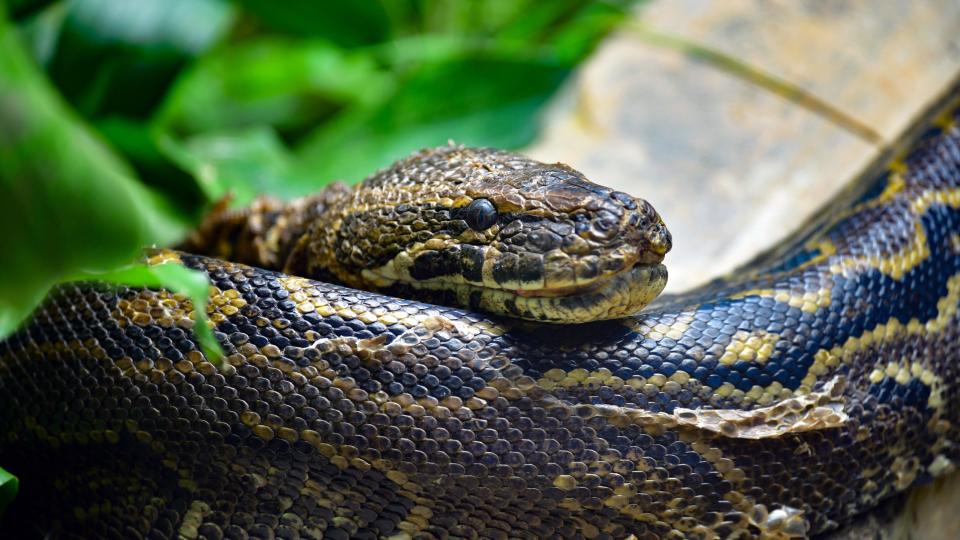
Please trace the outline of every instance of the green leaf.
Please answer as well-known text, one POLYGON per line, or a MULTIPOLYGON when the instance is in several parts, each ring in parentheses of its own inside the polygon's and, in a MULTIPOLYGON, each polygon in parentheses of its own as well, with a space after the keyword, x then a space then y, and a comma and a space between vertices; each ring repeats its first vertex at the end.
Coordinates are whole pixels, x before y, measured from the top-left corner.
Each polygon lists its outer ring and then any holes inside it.
POLYGON ((202 272, 188 268, 176 263, 165 263, 157 265, 136 264, 99 272, 80 272, 71 277, 71 281, 83 281, 92 280, 135 287, 164 288, 187 295, 193 305, 197 319, 193 331, 205 355, 211 362, 218 364, 223 355, 222 349, 211 331, 206 313, 210 285, 206 275, 202 272))
POLYGON ((190 216, 200 215, 207 200, 203 191, 189 171, 183 167, 164 152, 162 146, 163 134, 161 130, 146 122, 128 119, 123 117, 113 116, 95 123, 95 127, 116 150, 132 165, 141 181, 164 195, 190 216))
POLYGON ((322 38, 344 47, 351 47, 383 41, 388 37, 390 28, 383 2, 375 0, 357 0, 330 2, 321 2, 314 0, 286 0, 279 2, 272 0, 237 0, 247 11, 258 18, 266 27, 274 31, 304 37, 322 38))
POLYGON ((89 118, 118 114, 134 118, 147 118, 161 101, 174 78, 190 59, 209 48, 225 35, 233 19, 232 5, 223 0, 68 0, 66 16, 55 53, 48 66, 49 75, 68 101, 89 118))
POLYGON ((0 11, 0 230, 7 231, 0 239, 0 252, 4 253, 4 264, 0 266, 0 339, 12 332, 44 296, 49 287, 80 269, 104 270, 133 259, 143 245, 171 243, 185 232, 186 224, 167 203, 134 180, 131 170, 84 127, 56 96, 25 54, 16 36, 0 11))
POLYGON ((53 57, 60 34, 67 12, 66 6, 62 2, 58 2, 43 9, 19 22, 17 26, 22 40, 35 61, 44 68, 48 66, 53 57))
POLYGON ((113 0, 68 0, 70 25, 94 41, 106 44, 119 44, 153 48, 166 48, 192 55, 200 53, 217 41, 231 22, 232 15, 229 3, 223 0, 127 0, 120 2, 113 0))
POLYGON ((603 37, 626 19, 630 15, 627 6, 632 2, 620 2, 621 6, 617 6, 613 3, 598 3, 584 5, 566 22, 557 26, 550 36, 549 41, 556 57, 562 62, 573 64, 578 63, 590 53, 603 37))
POLYGON ((266 38, 218 50, 206 56, 185 73, 178 81, 155 118, 155 125, 176 133, 195 133, 210 130, 221 130, 270 124, 281 131, 300 133, 326 119, 345 105, 376 102, 393 87, 393 77, 376 64, 370 55, 348 52, 317 40, 296 42, 289 40, 266 38))
POLYGON ((394 96, 377 107, 356 109, 315 131, 296 152, 301 161, 296 165, 320 178, 353 181, 419 148, 445 144, 450 140, 463 144, 515 148, 528 143, 538 131, 541 108, 570 71, 566 67, 552 63, 492 58, 467 58, 445 62, 426 64, 411 73, 394 96))
POLYGON ((18 478, 0 467, 0 518, 2 518, 7 508, 13 501, 18 491, 19 483, 18 478))
POLYGON ((318 190, 322 185, 321 177, 310 173, 296 174, 293 169, 289 151, 270 128, 261 126, 252 129, 218 133, 208 133, 192 137, 181 143, 170 137, 164 137, 162 147, 169 156, 194 175, 209 200, 218 200, 230 194, 232 206, 243 206, 252 201, 257 195, 267 193, 276 196, 288 198, 318 190))
POLYGON ((9 12, 12 19, 17 20, 30 16, 44 9, 49 5, 54 3, 57 0, 6 0, 9 12))
POLYGON ((522 11, 514 13, 510 20, 505 23, 496 36, 500 40, 536 42, 542 42, 552 30, 560 26, 562 22, 585 3, 580 0, 556 0, 552 2, 530 2, 522 11))

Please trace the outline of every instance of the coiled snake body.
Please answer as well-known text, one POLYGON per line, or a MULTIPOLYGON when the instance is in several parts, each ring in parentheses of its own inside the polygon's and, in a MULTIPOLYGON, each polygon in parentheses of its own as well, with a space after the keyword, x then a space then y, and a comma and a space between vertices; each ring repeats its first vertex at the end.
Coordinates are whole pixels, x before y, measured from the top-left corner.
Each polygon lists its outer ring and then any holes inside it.
POLYGON ((671 241, 658 216, 645 202, 595 186, 565 166, 539 164, 511 154, 451 147, 420 153, 374 176, 355 192, 341 187, 287 205, 261 200, 250 212, 216 214, 187 244, 193 249, 290 272, 271 271, 185 252, 151 251, 150 262, 175 262, 207 272, 212 286, 208 311, 227 356, 219 366, 206 360, 193 339, 190 301, 169 291, 72 284, 58 289, 24 328, 0 345, 0 463, 22 477, 23 491, 8 516, 8 531, 59 536, 130 538, 625 538, 801 537, 834 529, 896 493, 952 470, 960 454, 958 368, 960 350, 960 134, 955 107, 913 139, 908 151, 865 175, 803 230, 734 275, 680 296, 667 297, 629 317, 659 292, 667 276, 660 263, 671 241), (505 313, 501 318, 313 281, 291 273, 505 313))

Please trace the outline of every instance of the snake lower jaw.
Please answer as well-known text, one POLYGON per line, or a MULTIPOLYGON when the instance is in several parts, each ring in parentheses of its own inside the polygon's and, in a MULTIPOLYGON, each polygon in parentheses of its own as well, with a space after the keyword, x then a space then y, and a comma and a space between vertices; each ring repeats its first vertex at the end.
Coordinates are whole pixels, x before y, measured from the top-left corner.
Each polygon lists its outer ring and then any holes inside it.
POLYGON ((667 282, 668 273, 664 264, 639 262, 626 270, 579 285, 560 288, 528 289, 519 290, 489 287, 462 281, 453 283, 439 280, 406 281, 366 270, 361 274, 370 287, 401 296, 412 296, 428 301, 451 304, 506 317, 553 324, 575 324, 626 317, 635 314, 661 294, 667 282))
POLYGON ((471 293, 469 299, 470 307, 521 319, 556 324, 579 323, 625 317, 636 313, 653 300, 661 293, 667 282, 667 269, 662 263, 646 264, 635 264, 628 270, 595 281, 581 288, 568 288, 561 292, 554 290, 530 290, 516 291, 486 288, 478 288, 471 293))

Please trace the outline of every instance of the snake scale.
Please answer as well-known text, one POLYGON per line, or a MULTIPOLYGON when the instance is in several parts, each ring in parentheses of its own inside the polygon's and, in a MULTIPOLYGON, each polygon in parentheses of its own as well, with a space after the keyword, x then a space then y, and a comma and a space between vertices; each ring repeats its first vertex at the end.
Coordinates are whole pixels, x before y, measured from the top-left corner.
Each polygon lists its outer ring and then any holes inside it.
POLYGON ((418 153, 369 178, 357 190, 339 186, 288 204, 262 199, 247 211, 214 213, 187 244, 195 253, 155 249, 146 256, 151 263, 176 263, 207 272, 212 287, 207 312, 226 355, 221 363, 208 361, 192 337, 193 305, 170 291, 76 283, 58 287, 26 326, 0 345, 0 462, 21 477, 23 489, 3 528, 23 537, 302 539, 325 538, 793 538, 834 530, 896 494, 953 470, 960 455, 958 364, 960 353, 960 137, 957 108, 943 105, 904 140, 904 151, 886 156, 794 235, 736 272, 685 294, 663 297, 632 315, 663 288, 670 237, 656 212, 646 202, 589 183, 568 166, 541 164, 513 154, 451 146, 418 153), (506 317, 389 296, 384 292, 498 312, 506 317))

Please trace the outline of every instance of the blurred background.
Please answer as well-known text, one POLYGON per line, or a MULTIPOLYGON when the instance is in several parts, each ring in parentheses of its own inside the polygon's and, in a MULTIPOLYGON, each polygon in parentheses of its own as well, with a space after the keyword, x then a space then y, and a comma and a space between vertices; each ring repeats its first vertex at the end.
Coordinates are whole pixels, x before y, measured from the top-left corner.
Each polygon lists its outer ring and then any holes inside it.
MULTIPOLYGON (((960 74, 960 3, 955 0, 724 0, 605 0, 354 0, 347 2, 234 0, 0 0, 0 333, 11 332, 55 282, 129 263, 144 245, 174 243, 215 202, 228 195, 236 206, 261 193, 287 198, 311 192, 336 179, 354 182, 418 148, 455 142, 518 149, 544 161, 565 161, 596 181, 648 199, 660 211, 674 235, 669 291, 677 291, 728 271, 785 236, 898 137, 907 124, 960 74)), ((956 498, 933 506, 940 517, 960 515, 956 498)))

